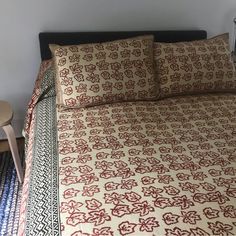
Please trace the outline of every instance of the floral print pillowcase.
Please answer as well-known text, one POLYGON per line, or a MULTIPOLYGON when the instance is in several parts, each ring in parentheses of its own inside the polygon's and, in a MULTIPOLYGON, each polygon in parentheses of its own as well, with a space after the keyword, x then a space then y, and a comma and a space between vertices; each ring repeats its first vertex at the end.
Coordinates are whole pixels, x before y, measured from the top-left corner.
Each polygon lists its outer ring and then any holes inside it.
POLYGON ((82 107, 97 105, 122 101, 149 100, 157 98, 158 92, 157 86, 155 79, 153 53, 153 36, 143 36, 139 37, 102 43, 74 45, 67 46, 49 45, 54 57, 57 78, 57 103, 69 108, 82 107))
POLYGON ((176 95, 195 94, 213 92, 229 92, 236 91, 236 83, 235 68, 231 56, 229 46, 229 34, 223 34, 210 39, 189 42, 171 43, 154 43, 154 59, 156 63, 158 78, 160 85, 160 98, 175 96, 176 95))

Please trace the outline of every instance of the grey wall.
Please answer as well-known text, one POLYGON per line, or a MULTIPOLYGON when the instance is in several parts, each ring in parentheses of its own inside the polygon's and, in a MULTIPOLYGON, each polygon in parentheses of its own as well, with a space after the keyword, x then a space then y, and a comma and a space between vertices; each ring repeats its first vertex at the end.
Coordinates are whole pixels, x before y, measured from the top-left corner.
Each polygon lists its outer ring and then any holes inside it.
POLYGON ((27 103, 30 98, 40 62, 40 58, 38 40, 38 33, 41 31, 88 31, 111 30, 134 30, 157 29, 206 29, 210 36, 226 32, 230 32, 232 37, 233 27, 232 19, 236 14, 236 0, 65 0, 1 0, 0 13, 0 99, 8 100, 13 106, 15 113, 14 123, 19 131, 22 125, 25 113, 27 103))

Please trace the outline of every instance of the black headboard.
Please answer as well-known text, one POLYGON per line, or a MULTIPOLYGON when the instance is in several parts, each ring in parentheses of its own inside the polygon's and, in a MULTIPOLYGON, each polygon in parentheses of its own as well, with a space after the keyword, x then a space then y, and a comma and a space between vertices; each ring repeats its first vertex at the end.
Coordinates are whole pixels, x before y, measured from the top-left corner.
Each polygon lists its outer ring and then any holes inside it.
POLYGON ((171 42, 190 41, 204 39, 207 37, 207 32, 203 30, 195 30, 179 31, 129 31, 121 32, 123 31, 115 32, 83 32, 59 33, 43 32, 39 34, 40 45, 41 55, 42 60, 51 59, 51 54, 50 50, 48 46, 50 44, 68 45, 79 44, 90 43, 110 41, 118 39, 122 39, 126 38, 140 35, 151 34, 155 36, 155 41, 162 42, 171 42))

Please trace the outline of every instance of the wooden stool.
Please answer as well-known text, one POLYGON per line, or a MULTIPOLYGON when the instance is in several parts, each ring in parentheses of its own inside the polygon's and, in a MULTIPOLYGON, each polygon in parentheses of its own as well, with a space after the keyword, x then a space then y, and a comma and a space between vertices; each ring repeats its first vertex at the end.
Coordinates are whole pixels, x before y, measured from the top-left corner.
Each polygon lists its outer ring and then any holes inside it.
POLYGON ((9 144, 13 158, 19 181, 21 184, 23 181, 23 171, 20 160, 17 144, 15 134, 13 129, 11 125, 12 117, 13 119, 13 112, 9 103, 0 100, 0 127, 2 127, 5 132, 6 133, 9 144))

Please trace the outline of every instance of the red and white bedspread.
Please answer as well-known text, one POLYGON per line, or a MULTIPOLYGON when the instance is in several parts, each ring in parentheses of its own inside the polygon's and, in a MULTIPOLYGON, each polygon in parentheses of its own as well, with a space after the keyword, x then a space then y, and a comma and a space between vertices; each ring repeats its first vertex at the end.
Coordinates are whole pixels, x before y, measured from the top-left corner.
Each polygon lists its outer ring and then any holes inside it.
POLYGON ((167 99, 155 102, 138 102, 122 103, 62 111, 58 108, 57 113, 59 164, 59 201, 61 225, 61 235, 66 236, 83 236, 150 235, 185 236, 196 235, 236 235, 236 95, 224 94, 226 95, 213 95, 191 96, 167 99))

